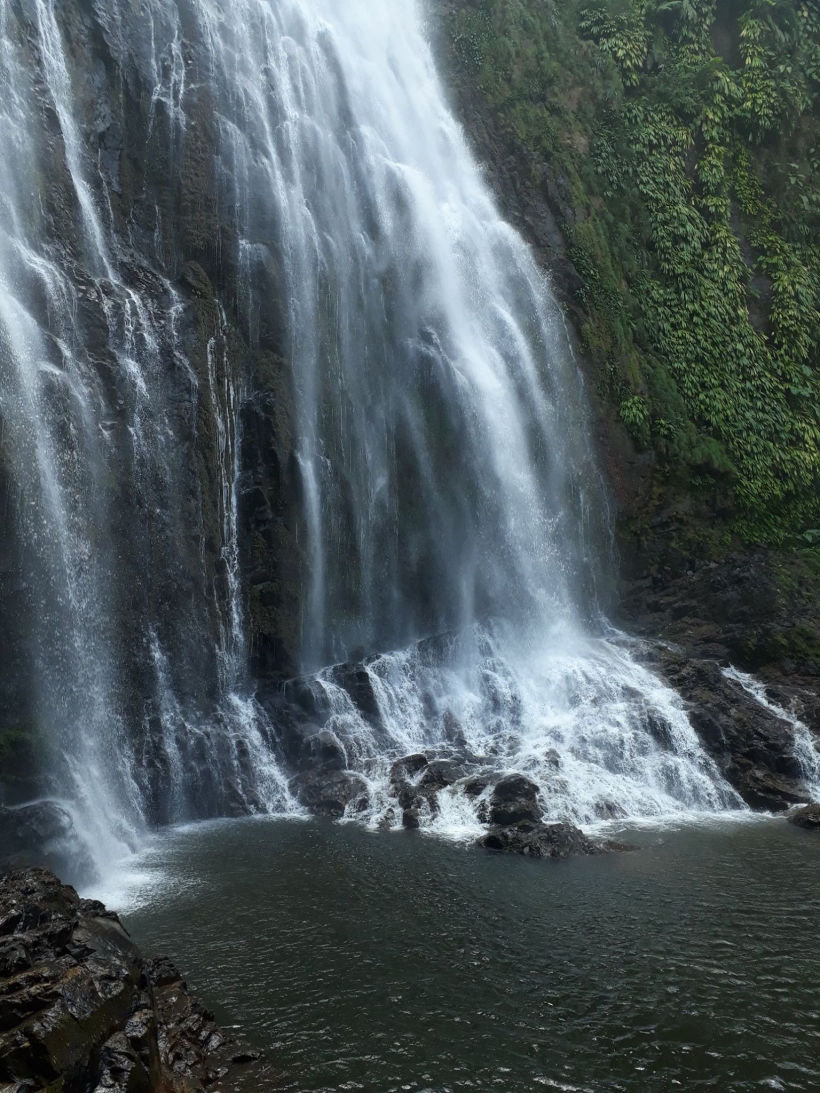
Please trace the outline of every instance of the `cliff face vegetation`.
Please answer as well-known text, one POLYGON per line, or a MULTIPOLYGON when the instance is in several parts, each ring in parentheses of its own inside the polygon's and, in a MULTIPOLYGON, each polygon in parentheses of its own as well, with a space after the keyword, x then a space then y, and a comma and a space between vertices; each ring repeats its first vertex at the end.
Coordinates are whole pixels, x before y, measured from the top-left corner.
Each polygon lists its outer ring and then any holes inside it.
POLYGON ((561 234, 562 280, 601 402, 620 421, 651 471, 643 502, 629 511, 630 532, 640 537, 671 507, 678 513, 673 534, 688 552, 715 559, 740 546, 762 544, 799 552, 801 564, 816 565, 820 526, 820 8, 814 0, 455 0, 446 6, 441 38, 462 96, 493 119, 515 164, 516 180, 545 201, 561 234))

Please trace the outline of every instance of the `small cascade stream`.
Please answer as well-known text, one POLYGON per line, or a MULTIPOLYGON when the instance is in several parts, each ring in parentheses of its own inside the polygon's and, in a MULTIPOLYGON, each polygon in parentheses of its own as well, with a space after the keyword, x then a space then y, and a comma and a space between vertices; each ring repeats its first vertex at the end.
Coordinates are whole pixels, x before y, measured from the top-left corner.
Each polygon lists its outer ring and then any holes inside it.
POLYGON ((724 669, 724 676, 737 684, 760 705, 791 726, 794 742, 794 755, 801 769, 805 788, 813 801, 820 801, 820 743, 815 738, 806 724, 793 710, 785 708, 769 697, 765 683, 751 675, 734 668, 724 669))

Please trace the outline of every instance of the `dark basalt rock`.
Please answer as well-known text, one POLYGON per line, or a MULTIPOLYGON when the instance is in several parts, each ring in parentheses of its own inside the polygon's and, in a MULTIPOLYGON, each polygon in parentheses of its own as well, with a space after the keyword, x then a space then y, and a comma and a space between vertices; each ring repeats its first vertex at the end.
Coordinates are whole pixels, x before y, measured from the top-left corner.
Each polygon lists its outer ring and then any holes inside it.
POLYGON ((271 1069, 259 1056, 238 1047, 218 1029, 211 1014, 191 998, 178 972, 166 959, 146 963, 118 919, 97 901, 84 900, 46 869, 30 869, 0 876, 0 1089, 18 1092, 48 1089, 51 1093, 84 1093, 95 1089, 116 1093, 202 1093, 206 1090, 257 1093, 273 1084, 271 1069))
POLYGON ((442 718, 442 725, 445 737, 451 744, 462 751, 466 751, 467 747, 466 737, 463 728, 458 720, 452 712, 448 708, 445 712, 442 718))
POLYGON ((607 849, 615 849, 614 844, 595 844, 579 829, 568 823, 539 823, 523 820, 518 823, 494 826, 477 844, 488 850, 540 858, 565 858, 572 854, 595 854, 607 849))
POLYGON ((377 728, 381 726, 381 722, 377 699, 373 688, 371 679, 363 664, 351 664, 336 665, 331 671, 331 677, 336 684, 345 690, 363 718, 377 728))
POLYGON ((390 780, 392 785, 399 785, 415 776, 430 765, 427 756, 422 753, 415 753, 400 758, 393 763, 390 773, 390 780))
POLYGON ((93 876, 93 866, 90 859, 84 859, 78 847, 79 842, 70 814, 56 802, 45 800, 8 808, 0 807, 0 870, 39 865, 61 871, 69 862, 77 875, 93 876))
POLYGON ((536 823, 540 818, 541 810, 537 800, 538 787, 523 775, 513 774, 503 778, 496 784, 490 801, 489 818, 493 825, 507 825, 525 821, 536 823))
POLYGON ((497 780, 490 772, 485 772, 469 778, 464 785, 464 792, 470 798, 474 798, 478 797, 491 785, 497 780))
MULTIPOLYGON (((290 767, 298 771, 309 771, 316 768, 342 770, 349 766, 344 744, 326 726, 332 713, 325 690, 321 684, 309 677, 296 677, 274 685, 259 686, 257 697, 275 728, 275 735, 283 758, 290 767)), ((337 665, 328 670, 331 680, 346 692, 362 717, 377 729, 381 727, 376 699, 369 676, 362 663, 337 665)))
POLYGON ((803 807, 790 814, 788 818, 790 823, 807 830, 820 831, 820 804, 812 804, 803 807))
POLYGON ((367 792, 367 784, 362 776, 354 772, 343 770, 329 771, 320 769, 303 771, 291 781, 291 788, 301 803, 311 810, 314 814, 341 817, 348 805, 360 798, 364 799, 367 792))
POLYGON ((0 867, 9 866, 17 859, 24 858, 31 852, 40 852, 49 845, 71 835, 73 828, 71 816, 55 802, 43 801, 10 809, 0 807, 0 867))
POLYGON ((342 745, 336 736, 328 730, 323 730, 305 739, 301 759, 302 764, 311 769, 320 769, 326 771, 342 771, 348 766, 346 753, 342 745))
MULTIPOLYGON (((736 682, 726 677, 718 664, 710 660, 691 659, 680 650, 655 645, 646 650, 646 659, 686 701, 691 721, 705 747, 728 782, 752 808, 781 812, 796 804, 806 803, 809 798, 803 782, 803 773, 795 754, 793 725, 759 703, 736 682)), ((786 708, 792 703, 785 693, 779 699, 786 708)))
POLYGON ((432 786, 440 789, 453 785, 468 776, 469 766, 455 760, 439 759, 429 763, 420 780, 421 786, 432 786))
POLYGON ((418 752, 398 759, 393 765, 390 772, 391 791, 396 795, 402 814, 402 821, 405 828, 416 829, 420 827, 422 817, 425 813, 434 814, 438 812, 437 792, 447 783, 439 780, 426 755, 418 752))
POLYGON ((676 643, 690 656, 730 661, 747 671, 763 674, 767 680, 790 689, 798 687, 802 690, 801 717, 810 722, 820 703, 817 686, 820 675, 820 605, 817 594, 817 579, 798 557, 756 548, 744 554, 731 554, 719 562, 670 555, 646 577, 626 583, 620 610, 631 631, 676 643))
POLYGON ((419 827, 422 814, 435 815, 439 812, 438 795, 438 787, 420 785, 416 787, 402 787, 398 794, 399 805, 402 809, 402 819, 404 827, 412 829, 419 827))

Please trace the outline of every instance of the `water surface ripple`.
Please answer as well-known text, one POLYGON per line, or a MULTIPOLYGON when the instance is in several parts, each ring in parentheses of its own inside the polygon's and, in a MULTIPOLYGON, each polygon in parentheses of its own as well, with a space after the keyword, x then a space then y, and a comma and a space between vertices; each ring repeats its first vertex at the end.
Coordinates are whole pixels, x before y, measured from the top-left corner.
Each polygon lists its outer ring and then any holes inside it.
POLYGON ((240 1023, 258 1046, 272 1050, 286 1073, 282 1089, 307 1091, 356 1090, 444 1093, 461 1089, 618 1091, 820 1089, 820 1003, 818 999, 820 888, 817 840, 778 821, 723 821, 711 825, 631 832, 639 852, 552 864, 492 856, 413 834, 374 834, 353 826, 252 821, 183 829, 156 846, 125 921, 143 946, 171 954, 224 1023, 240 1023))

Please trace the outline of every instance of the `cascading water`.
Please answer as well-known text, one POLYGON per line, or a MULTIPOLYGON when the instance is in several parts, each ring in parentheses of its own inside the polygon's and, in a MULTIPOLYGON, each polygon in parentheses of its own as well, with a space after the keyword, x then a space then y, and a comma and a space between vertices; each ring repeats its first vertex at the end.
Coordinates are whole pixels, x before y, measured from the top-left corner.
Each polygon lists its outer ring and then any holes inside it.
MULTIPOLYGON (((310 684, 321 723, 344 751, 346 766, 367 776, 368 788, 347 806, 347 815, 373 822, 402 822, 390 773, 392 761, 412 750, 468 758, 468 767, 523 770, 538 784, 548 816, 585 820, 693 809, 715 810, 738 803, 702 752, 681 705, 615 641, 595 636, 594 554, 605 546, 605 532, 594 524, 603 507, 584 423, 583 395, 558 308, 524 243, 500 217, 445 100, 414 0, 385 4, 340 0, 306 0, 277 4, 200 4, 213 48, 213 71, 233 109, 221 139, 250 207, 272 200, 280 237, 288 321, 287 351, 296 384, 299 463, 304 484, 309 575, 303 630, 303 668, 376 654, 361 667, 375 709, 366 717, 330 669, 310 684), (413 644, 426 635, 455 633, 453 642, 413 644)), ((443 830, 449 802, 468 827, 481 815, 481 800, 471 800, 457 783, 422 820, 443 830)), ((245 244, 249 254, 267 242, 252 236, 245 244)))
MULTIPOLYGON (((594 557, 606 552, 604 506, 584 425, 584 397, 557 305, 524 243, 500 217, 440 87, 416 0, 71 0, 0 0, 0 137, 0 407, 3 479, 16 531, 10 547, 20 586, 7 615, 26 654, 32 717, 49 752, 49 790, 69 803, 99 858, 116 855, 149 824, 205 815, 293 809, 272 726, 253 695, 248 662, 260 659, 265 627, 296 632, 295 655, 328 729, 369 788, 350 815, 395 822, 391 761, 413 749, 458 756, 473 770, 522 770, 537 782, 547 815, 580 820, 739 805, 701 749, 681 705, 597 619, 594 557), (294 437, 280 477, 294 479, 300 517, 290 526, 280 510, 244 523, 240 512, 255 494, 245 424, 267 376, 285 372, 288 381, 262 393, 294 437), (284 543, 301 565, 298 604, 281 624, 284 578, 255 576, 267 541, 284 543), (359 660, 376 708, 368 719, 326 664, 359 660)), ((455 784, 423 822, 451 832, 478 822, 482 803, 455 784)))
POLYGON ((807 725, 792 709, 786 709, 768 695, 766 685, 751 675, 734 668, 723 669, 724 676, 738 685, 762 707, 790 726, 793 737, 793 753, 801 772, 804 786, 813 801, 820 801, 820 747, 807 725))
MULTIPOLYGON (((6 151, 0 170, 0 407, 3 482, 15 529, 5 573, 15 581, 4 599, 4 624, 22 652, 27 727, 46 751, 44 791, 60 800, 99 870, 135 846, 149 823, 234 811, 276 810, 293 805, 270 745, 269 728, 246 677, 236 558, 236 506, 239 405, 223 332, 217 325, 209 344, 208 390, 187 359, 183 334, 185 304, 168 279, 115 230, 111 185, 91 151, 67 34, 55 0, 20 5, 0 2, 0 130, 6 151), (213 497, 204 497, 192 455, 178 448, 193 441, 201 418, 215 434, 213 497), (212 594, 203 509, 208 505, 221 514, 213 552, 225 587, 212 594), (56 172, 59 181, 50 189, 45 179, 56 172)), ((16 693, 3 711, 5 720, 20 717, 16 693)))

